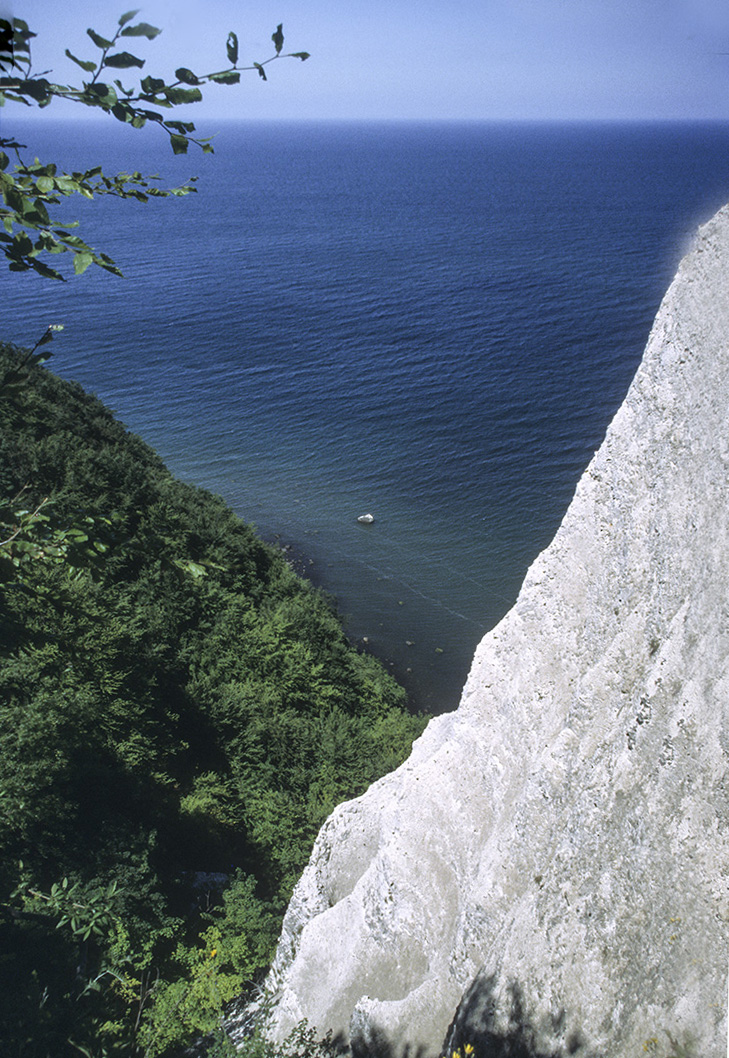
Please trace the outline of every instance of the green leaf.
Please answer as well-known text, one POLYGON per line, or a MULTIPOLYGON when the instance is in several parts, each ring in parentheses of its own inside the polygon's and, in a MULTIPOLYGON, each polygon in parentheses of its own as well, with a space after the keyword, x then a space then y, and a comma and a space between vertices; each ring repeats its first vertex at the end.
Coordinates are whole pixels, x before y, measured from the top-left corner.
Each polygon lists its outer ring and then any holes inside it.
POLYGON ((222 84, 236 84, 240 83, 240 73, 233 71, 224 71, 226 72, 216 73, 210 75, 210 80, 222 84))
POLYGON ((171 87, 164 90, 164 95, 169 103, 175 105, 192 103, 200 101, 203 97, 201 91, 197 88, 184 89, 177 87, 171 87))
POLYGON ((153 95, 165 88, 165 82, 163 79, 155 78, 151 76, 148 76, 141 80, 141 86, 144 92, 148 94, 153 95))
POLYGON ((173 151, 177 155, 187 153, 189 142, 186 136, 178 135, 173 135, 170 136, 170 141, 173 151))
POLYGON ((23 81, 18 90, 24 94, 29 96, 40 104, 51 98, 50 85, 48 81, 42 77, 38 79, 31 79, 23 81))
POLYGON ((133 36, 143 36, 151 40, 161 33, 160 29, 143 22, 133 26, 126 26, 122 31, 120 35, 123 37, 133 36))
POLYGON ((232 66, 236 66, 238 61, 239 48, 237 35, 232 31, 230 31, 226 43, 227 53, 228 59, 232 66))
POLYGON ((86 96, 89 101, 87 105, 96 105, 105 106, 110 108, 116 104, 118 100, 115 90, 108 84, 101 82, 88 85, 86 96))
POLYGON ((284 41, 284 36, 282 30, 282 24, 278 24, 276 31, 273 33, 271 38, 274 44, 277 56, 281 52, 284 41))
MULTIPOLYGON (((150 94, 146 94, 139 97, 145 101, 152 103, 157 106, 165 108, 171 108, 172 104, 167 99, 163 99, 150 94)), ((163 120, 158 114, 158 120, 163 120)), ((152 112, 145 112, 149 115, 152 112)))
POLYGON ((175 73, 177 80, 189 85, 199 85, 200 83, 199 79, 192 71, 187 68, 178 68, 175 73))
POLYGON ((25 213, 28 206, 28 202, 21 192, 16 187, 9 187, 4 193, 5 200, 10 209, 21 215, 25 213))
POLYGON ((101 36, 94 30, 91 28, 87 28, 87 34, 92 40, 96 46, 102 50, 104 50, 112 46, 112 42, 101 36))
POLYGON ((124 26, 130 21, 139 13, 139 9, 135 9, 127 12, 121 16, 118 22, 118 26, 124 26))
POLYGON ((69 49, 65 49, 66 56, 87 72, 94 72, 97 64, 93 61, 89 60, 81 60, 71 53, 69 49))
POLYGON ((32 242, 25 233, 17 233, 13 238, 13 243, 15 248, 20 255, 25 256, 31 252, 33 248, 32 242))
POLYGON ((81 275, 93 262, 93 255, 88 252, 75 253, 74 260, 74 270, 76 275, 81 275))
POLYGON ((260 76, 264 81, 268 80, 263 66, 259 63, 254 62, 253 64, 255 68, 256 68, 260 76))
POLYGON ((57 253, 62 252, 62 247, 50 232, 42 232, 36 243, 36 248, 44 250, 51 253, 57 253))
POLYGON ((55 179, 55 185, 58 190, 65 194, 73 194, 79 192, 78 183, 71 177, 67 174, 63 174, 55 179))
POLYGON ((136 67, 141 68, 145 65, 145 61, 125 51, 107 55, 104 62, 105 66, 116 68, 125 68, 136 67))
MULTIPOLYGON (((65 277, 55 270, 46 265, 44 262, 34 259, 32 263, 32 269, 45 278, 49 278, 65 282, 65 277)), ((12 265, 10 267, 12 270, 12 265)))
POLYGON ((207 570, 199 564, 189 559, 173 559, 173 564, 182 571, 191 575, 196 579, 202 578, 207 575, 207 570))
MULTIPOLYGON (((81 239, 76 236, 72 236, 69 232, 61 229, 55 229, 55 234, 70 245, 78 244, 82 248, 87 248, 85 243, 81 239)), ((68 227, 74 227, 78 226, 78 222, 74 222, 68 227)))
MULTIPOLYGON (((126 123, 133 123, 135 115, 132 107, 125 103, 117 102, 111 109, 111 113, 120 121, 126 123)), ((142 125, 144 122, 142 118, 142 125)))
POLYGON ((306 52, 298 52, 296 53, 290 53, 292 58, 293 57, 299 58, 302 62, 306 60, 310 57, 310 53, 306 52))
POLYGON ((163 117, 158 113, 153 111, 145 110, 137 110, 137 116, 146 120, 150 120, 155 121, 159 123, 163 122, 163 117))
MULTIPOLYGON (((32 215, 34 225, 44 227, 49 226, 51 222, 48 212, 42 200, 36 199, 34 203, 34 210, 32 215)), ((56 199, 49 199, 53 203, 56 199)))

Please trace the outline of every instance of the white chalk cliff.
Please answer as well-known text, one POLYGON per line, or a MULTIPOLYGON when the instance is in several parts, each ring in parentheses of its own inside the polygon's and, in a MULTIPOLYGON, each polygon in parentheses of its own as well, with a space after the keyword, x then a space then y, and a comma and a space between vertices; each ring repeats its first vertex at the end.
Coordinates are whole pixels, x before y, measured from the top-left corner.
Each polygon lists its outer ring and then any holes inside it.
POLYGON ((274 1031, 280 1036, 303 1017, 321 1030, 341 1031, 359 1042, 388 1039, 396 1054, 405 1043, 437 1055, 445 1043, 491 1040, 527 1024, 533 1051, 552 1054, 578 1049, 623 1058, 670 1052, 666 1031, 702 1058, 725 1054, 729 903, 729 213, 728 206, 702 228, 661 305, 636 379, 581 481, 554 542, 532 564, 514 608, 479 645, 458 711, 434 719, 402 767, 335 811, 324 826, 288 910, 268 989, 275 993, 274 1031))

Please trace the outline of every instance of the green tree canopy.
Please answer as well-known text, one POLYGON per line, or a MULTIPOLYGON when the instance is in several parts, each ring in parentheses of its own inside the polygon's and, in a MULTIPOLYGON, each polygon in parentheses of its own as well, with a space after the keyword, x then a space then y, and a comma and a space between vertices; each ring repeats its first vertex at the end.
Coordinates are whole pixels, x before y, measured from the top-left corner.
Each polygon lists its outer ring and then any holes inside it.
POLYGON ((32 1058, 174 1055, 188 1036, 215 1028, 225 1003, 258 979, 269 962, 290 892, 308 858, 318 828, 339 801, 358 794, 405 758, 425 719, 407 713, 405 693, 376 661, 353 648, 326 598, 294 574, 280 550, 267 546, 216 497, 175 480, 152 450, 125 429, 101 403, 16 350, 0 344, 0 376, 24 377, 13 398, 0 400, 0 510, 0 1051, 32 1058))

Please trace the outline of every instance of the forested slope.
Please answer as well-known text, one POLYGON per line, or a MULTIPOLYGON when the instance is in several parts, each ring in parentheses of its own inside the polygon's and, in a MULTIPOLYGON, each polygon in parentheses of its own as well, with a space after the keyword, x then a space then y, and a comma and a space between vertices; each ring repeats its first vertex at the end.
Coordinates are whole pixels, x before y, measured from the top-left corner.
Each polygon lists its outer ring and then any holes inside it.
POLYGON ((326 600, 293 573, 280 553, 265 544, 216 497, 175 480, 152 450, 125 429, 99 401, 34 363, 18 372, 19 351, 0 348, 0 536, 1 639, 0 648, 0 1034, 3 1054, 33 1058, 46 1055, 163 1054, 194 1033, 211 1030, 224 1003, 256 978, 268 963, 288 896, 319 827, 336 802, 359 793, 406 756, 424 721, 407 713, 404 693, 375 661, 352 648, 326 600))

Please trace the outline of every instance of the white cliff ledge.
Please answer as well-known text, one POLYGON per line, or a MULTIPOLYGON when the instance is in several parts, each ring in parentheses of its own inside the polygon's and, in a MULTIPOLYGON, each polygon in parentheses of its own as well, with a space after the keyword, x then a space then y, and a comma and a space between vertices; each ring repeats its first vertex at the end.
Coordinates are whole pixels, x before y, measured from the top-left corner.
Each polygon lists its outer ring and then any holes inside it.
POLYGON ((269 986, 276 992, 275 1027, 280 1036, 303 1017, 320 1029, 351 1033, 356 1043, 381 1037, 438 1055, 459 1007, 451 1043, 506 1033, 509 1016, 531 1026, 533 1046, 551 1054, 583 1044, 586 1052, 636 1058, 653 1036, 669 1048, 666 1030, 703 1058, 724 1054, 729 936, 729 325, 729 206, 700 230, 662 304, 640 368, 550 547, 532 564, 514 608, 480 644, 457 712, 433 720, 404 765, 357 800, 340 806, 324 826, 290 905, 269 986))

